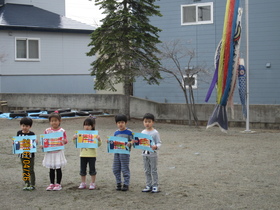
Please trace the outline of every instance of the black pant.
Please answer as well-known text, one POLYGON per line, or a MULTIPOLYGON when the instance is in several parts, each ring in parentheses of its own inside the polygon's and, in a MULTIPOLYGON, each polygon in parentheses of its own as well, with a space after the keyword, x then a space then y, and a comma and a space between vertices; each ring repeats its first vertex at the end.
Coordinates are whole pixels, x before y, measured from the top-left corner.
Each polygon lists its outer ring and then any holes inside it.
POLYGON ((87 166, 87 162, 89 165, 89 173, 91 176, 96 175, 96 171, 95 167, 96 157, 80 157, 80 175, 82 176, 86 176, 87 172, 86 173, 87 166))
POLYGON ((21 159, 23 174, 23 181, 24 179, 25 183, 30 184, 34 186, 35 186, 35 176, 34 167, 35 157, 30 157, 32 158, 26 157, 22 158, 21 159))

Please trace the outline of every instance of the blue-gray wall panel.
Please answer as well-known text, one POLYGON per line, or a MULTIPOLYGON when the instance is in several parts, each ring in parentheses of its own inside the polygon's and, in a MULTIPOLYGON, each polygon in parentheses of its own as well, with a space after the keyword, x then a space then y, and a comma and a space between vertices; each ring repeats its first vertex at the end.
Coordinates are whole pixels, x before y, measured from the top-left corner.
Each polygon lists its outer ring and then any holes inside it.
POLYGON ((59 75, 55 76, 55 75, 48 76, 44 75, 45 76, 1 76, 1 86, 2 92, 7 93, 74 93, 79 94, 77 93, 84 94, 95 93, 95 90, 93 88, 94 83, 93 82, 93 77, 89 75, 59 75))
MULTIPOLYGON (((245 66, 249 69, 250 83, 250 104, 279 104, 280 100, 279 93, 280 85, 279 81, 280 77, 280 61, 279 57, 280 45, 280 29, 279 25, 280 19, 280 15, 279 11, 280 5, 280 0, 255 0, 249 2, 249 67, 245 66), (266 68, 266 63, 271 63, 271 68, 266 68)), ((188 48, 194 48, 196 52, 196 58, 193 59, 192 65, 198 65, 205 66, 210 73, 213 73, 209 76, 198 76, 198 88, 194 92, 196 103, 204 103, 204 99, 212 79, 214 69, 213 60, 216 48, 222 36, 226 1, 217 0, 211 1, 202 0, 197 3, 213 2, 214 24, 182 26, 180 22, 181 15, 180 6, 187 4, 194 4, 193 0, 162 0, 156 3, 160 5, 163 17, 159 18, 152 18, 152 23, 163 30, 160 34, 160 39, 164 42, 179 39, 183 42, 188 44, 188 48)), ((161 102, 180 103, 184 102, 184 96, 177 83, 174 78, 164 79, 160 85, 151 87, 138 80, 135 84, 134 92, 135 96, 149 99, 161 102)), ((240 48, 240 56, 244 58, 246 66, 246 44, 245 1, 240 1, 243 8, 241 45, 240 48)), ((236 86, 234 98, 234 103, 240 104, 238 93, 237 84, 236 86)), ((216 92, 214 90, 210 99, 209 103, 215 103, 216 92)))

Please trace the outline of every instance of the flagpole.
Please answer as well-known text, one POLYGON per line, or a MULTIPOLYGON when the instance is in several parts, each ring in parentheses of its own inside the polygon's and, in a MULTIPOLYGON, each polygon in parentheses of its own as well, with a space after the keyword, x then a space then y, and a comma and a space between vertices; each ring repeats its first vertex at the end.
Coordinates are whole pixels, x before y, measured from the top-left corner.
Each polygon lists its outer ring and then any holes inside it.
POLYGON ((247 82, 246 80, 247 86, 246 84, 247 88, 246 101, 247 111, 246 124, 246 128, 245 132, 251 132, 250 128, 249 127, 249 118, 250 120, 249 113, 250 115, 249 108, 249 0, 245 0, 245 13, 246 31, 246 61, 247 65, 246 70, 247 82))

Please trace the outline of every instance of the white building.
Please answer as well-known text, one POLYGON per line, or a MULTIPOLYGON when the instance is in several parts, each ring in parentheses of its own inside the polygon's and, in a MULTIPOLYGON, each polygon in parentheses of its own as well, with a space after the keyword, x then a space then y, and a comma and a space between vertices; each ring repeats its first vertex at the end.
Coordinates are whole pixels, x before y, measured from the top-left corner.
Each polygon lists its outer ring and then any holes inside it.
POLYGON ((85 55, 89 50, 90 35, 93 31, 94 27, 75 21, 65 17, 65 0, 0 0, 0 93, 95 93, 93 86, 93 78, 90 74, 90 64, 94 59, 94 57, 89 57, 85 55))

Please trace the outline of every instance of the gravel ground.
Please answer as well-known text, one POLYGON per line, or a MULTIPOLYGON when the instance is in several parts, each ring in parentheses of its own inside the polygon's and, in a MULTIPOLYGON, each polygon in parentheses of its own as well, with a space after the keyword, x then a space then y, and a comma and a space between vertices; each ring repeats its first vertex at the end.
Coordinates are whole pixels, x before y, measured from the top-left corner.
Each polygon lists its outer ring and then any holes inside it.
MULTIPOLYGON (((76 130, 82 129, 84 117, 72 119, 63 119, 61 126, 66 130, 69 142, 66 146, 65 153, 68 164, 63 168, 62 191, 51 192, 44 189, 49 185, 48 170, 42 166, 44 153, 39 150, 36 154, 35 164, 36 180, 36 191, 22 191, 23 183, 21 179, 21 166, 20 159, 15 155, 11 154, 11 139, 19 129, 19 119, 0 119, 1 131, 0 151, 1 179, 1 185, 4 189, 0 192, 1 198, 1 209, 127 209, 212 209, 280 209, 280 143, 278 130, 257 130, 253 133, 242 133, 243 128, 231 128, 227 134, 223 133, 216 127, 207 130, 203 127, 198 128, 189 126, 160 123, 155 123, 155 127, 159 132, 163 143, 159 155, 159 163, 158 167, 161 193, 142 193, 141 191, 145 184, 141 151, 135 149, 131 150, 131 160, 130 164, 131 176, 130 190, 126 192, 115 191, 115 180, 112 171, 113 154, 107 153, 105 140, 107 136, 113 135, 116 128, 113 117, 98 117, 96 127, 104 143, 98 148, 96 190, 77 190, 80 181, 79 170, 79 150, 75 148, 71 140, 76 130)), ((34 120, 32 129, 37 135, 42 134, 49 125, 48 120, 34 120)), ((135 132, 141 132, 143 128, 142 121, 134 119, 128 122, 128 127, 135 132)))

